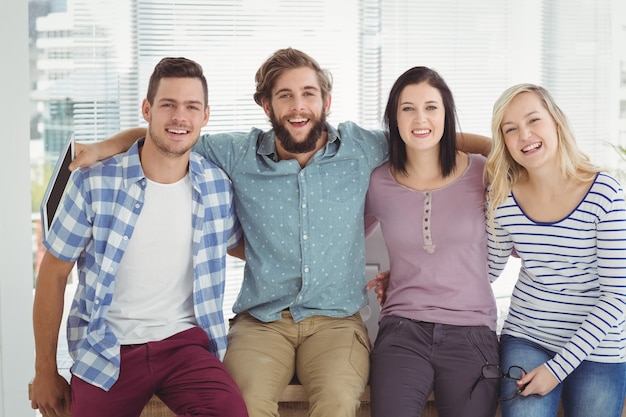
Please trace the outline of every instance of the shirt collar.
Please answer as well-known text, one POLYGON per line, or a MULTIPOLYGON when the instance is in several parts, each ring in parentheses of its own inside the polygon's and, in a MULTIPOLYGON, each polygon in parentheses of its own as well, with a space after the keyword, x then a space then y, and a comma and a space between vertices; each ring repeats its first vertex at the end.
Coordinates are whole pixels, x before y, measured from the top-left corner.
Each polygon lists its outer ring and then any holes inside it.
MULTIPOLYGON (((124 155, 122 163, 123 167, 124 184, 127 189, 132 184, 139 182, 146 178, 141 165, 141 161, 139 155, 139 148, 143 146, 145 141, 145 137, 137 140, 124 155)), ((204 175, 203 167, 200 161, 202 157, 192 152, 189 159, 189 172, 193 183, 196 184, 196 179, 204 175)))
POLYGON ((123 172, 123 179, 124 185, 127 189, 132 184, 142 181, 145 177, 141 164, 139 153, 139 148, 144 145, 145 137, 136 141, 123 156, 122 160, 123 172))

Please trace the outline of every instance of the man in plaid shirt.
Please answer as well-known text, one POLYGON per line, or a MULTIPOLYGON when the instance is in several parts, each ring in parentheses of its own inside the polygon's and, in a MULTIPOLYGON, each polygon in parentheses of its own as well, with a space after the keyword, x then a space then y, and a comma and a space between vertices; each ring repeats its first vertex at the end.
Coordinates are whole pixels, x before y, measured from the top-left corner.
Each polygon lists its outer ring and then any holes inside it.
POLYGON ((142 104, 142 113, 149 126, 146 137, 139 140, 126 152, 74 173, 63 204, 52 225, 37 281, 33 312, 36 352, 32 397, 32 406, 47 416, 62 415, 70 411, 74 417, 137 417, 154 393, 179 416, 248 416, 241 393, 221 362, 226 346, 226 331, 222 309, 225 277, 226 251, 241 242, 241 231, 233 210, 231 185, 227 176, 214 165, 191 151, 209 117, 207 84, 200 65, 184 58, 164 58, 155 68, 150 80, 147 97, 142 104), (80 281, 69 313, 67 333, 69 349, 73 360, 71 383, 67 383, 57 370, 56 351, 66 280, 76 262, 80 281))

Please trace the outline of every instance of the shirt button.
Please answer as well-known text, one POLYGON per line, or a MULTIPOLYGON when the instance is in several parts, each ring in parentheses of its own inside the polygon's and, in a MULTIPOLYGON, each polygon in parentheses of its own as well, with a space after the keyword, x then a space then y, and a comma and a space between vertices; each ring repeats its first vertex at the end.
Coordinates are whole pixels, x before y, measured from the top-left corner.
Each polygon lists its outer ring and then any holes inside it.
POLYGON ((100 304, 100 300, 96 299, 95 302, 96 305, 99 305, 100 304))
POLYGON ((305 267, 304 270, 305 273, 308 273, 309 272, 309 268, 307 267, 305 267))
POLYGON ((308 236, 307 235, 303 235, 303 240, 307 240, 308 238, 308 236))
POLYGON ((128 240, 128 236, 124 235, 126 236, 123 236, 123 240, 128 240))
POLYGON ((303 203, 301 207, 304 208, 306 208, 307 207, 306 203, 303 203))
POLYGON ((139 208, 140 206, 141 205, 137 203, 136 205, 135 203, 135 208, 139 208))

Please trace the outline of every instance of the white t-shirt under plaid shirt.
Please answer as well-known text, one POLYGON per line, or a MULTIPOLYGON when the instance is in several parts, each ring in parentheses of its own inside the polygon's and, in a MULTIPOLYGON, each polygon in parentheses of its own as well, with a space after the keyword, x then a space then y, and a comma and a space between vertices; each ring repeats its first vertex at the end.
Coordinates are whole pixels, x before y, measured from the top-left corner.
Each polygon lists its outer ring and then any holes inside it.
MULTIPOLYGON (((120 362, 120 344, 106 323, 105 316, 112 299, 115 275, 143 206, 146 184, 146 179, 141 167, 138 150, 143 144, 142 138, 126 152, 85 169, 78 170, 73 174, 60 211, 53 223, 45 245, 52 255, 64 261, 77 262, 78 274, 78 285, 68 318, 67 331, 69 351, 73 359, 72 374, 107 391, 117 380, 120 362)), ((192 184, 193 268, 194 274, 193 299, 197 323, 209 336, 211 351, 221 360, 226 350, 226 328, 222 311, 227 247, 234 247, 241 239, 241 230, 233 210, 231 182, 224 172, 199 155, 192 153, 190 157, 189 172, 192 184)))

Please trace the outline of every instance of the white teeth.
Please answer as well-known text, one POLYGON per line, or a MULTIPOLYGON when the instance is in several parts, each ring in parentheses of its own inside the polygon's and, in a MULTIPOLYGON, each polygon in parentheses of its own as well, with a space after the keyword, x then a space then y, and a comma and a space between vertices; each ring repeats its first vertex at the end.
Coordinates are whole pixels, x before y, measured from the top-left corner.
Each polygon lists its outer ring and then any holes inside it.
POLYGON ((298 118, 294 119, 288 119, 289 122, 294 123, 299 123, 308 121, 308 119, 306 118, 298 118))
POLYGON ((429 130, 425 129, 423 130, 413 130, 412 133, 417 135, 421 135, 428 134, 429 132, 429 130))
POLYGON ((185 134, 189 132, 186 130, 169 129, 168 129, 168 133, 169 132, 177 134, 185 134))
POLYGON ((522 149, 522 153, 523 151, 525 153, 538 148, 541 146, 541 143, 539 142, 535 143, 534 143, 522 149))

